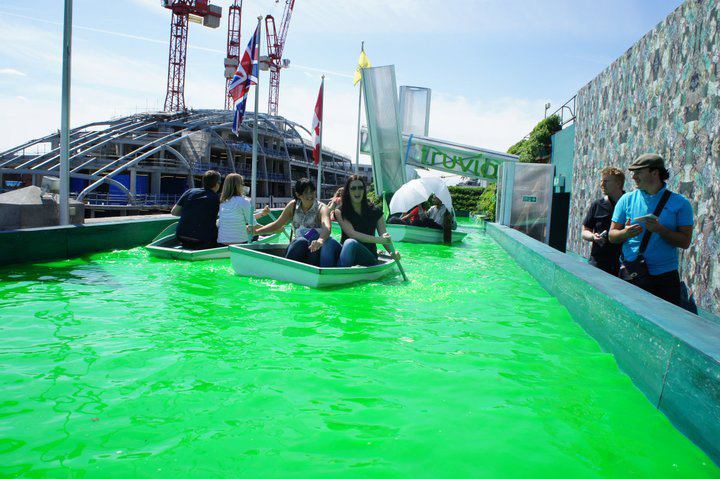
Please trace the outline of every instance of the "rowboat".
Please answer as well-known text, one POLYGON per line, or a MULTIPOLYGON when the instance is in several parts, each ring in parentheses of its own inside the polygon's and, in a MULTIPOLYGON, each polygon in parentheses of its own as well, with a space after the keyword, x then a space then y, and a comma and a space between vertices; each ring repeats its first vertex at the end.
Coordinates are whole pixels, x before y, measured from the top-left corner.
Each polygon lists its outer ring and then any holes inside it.
MULTIPOLYGON (((394 224, 386 224, 387 231, 391 236, 392 240, 398 242, 421 243, 435 243, 439 244, 443 243, 443 230, 426 227, 422 227, 394 224)), ((454 243, 461 242, 468 233, 453 230, 451 242, 454 243)))
MULTIPOLYGON (((230 254, 227 246, 221 246, 214 248, 197 250, 193 250, 184 248, 177 239, 175 234, 177 226, 177 222, 170 225, 159 234, 146 248, 151 256, 166 259, 173 259, 187 261, 197 261, 214 259, 229 258, 230 254)), ((261 243, 267 243, 272 242, 278 239, 282 233, 278 233, 271 235, 262 237, 256 242, 261 243)), ((270 223, 279 212, 275 211, 271 211, 271 215, 267 215, 259 219, 258 223, 262 225, 270 223)))
MULTIPOLYGON (((226 258, 230 258, 230 252, 227 245, 208 249, 194 250, 183 248, 174 233, 164 236, 154 241, 146 247, 151 256, 166 259, 173 259, 187 261, 196 261, 226 258)), ((280 233, 260 238, 256 243, 268 243, 279 238, 280 233)))
POLYGON ((229 247, 232 265, 237 275, 265 278, 295 283, 315 288, 321 288, 377 280, 395 271, 395 260, 380 255, 378 265, 366 267, 361 266, 347 267, 322 268, 291 260, 284 257, 288 245, 254 243, 249 245, 233 245, 229 247))

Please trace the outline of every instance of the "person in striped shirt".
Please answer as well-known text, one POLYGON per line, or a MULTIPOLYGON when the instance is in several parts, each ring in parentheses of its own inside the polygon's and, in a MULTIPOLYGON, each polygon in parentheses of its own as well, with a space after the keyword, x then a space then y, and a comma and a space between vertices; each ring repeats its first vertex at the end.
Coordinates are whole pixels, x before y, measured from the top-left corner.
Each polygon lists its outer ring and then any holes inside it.
POLYGON ((244 180, 241 174, 231 173, 225 179, 222 190, 218 218, 218 243, 228 245, 248 242, 248 236, 246 225, 250 224, 255 225, 257 219, 268 214, 270 210, 268 205, 256 215, 249 199, 244 196, 245 191, 244 180))

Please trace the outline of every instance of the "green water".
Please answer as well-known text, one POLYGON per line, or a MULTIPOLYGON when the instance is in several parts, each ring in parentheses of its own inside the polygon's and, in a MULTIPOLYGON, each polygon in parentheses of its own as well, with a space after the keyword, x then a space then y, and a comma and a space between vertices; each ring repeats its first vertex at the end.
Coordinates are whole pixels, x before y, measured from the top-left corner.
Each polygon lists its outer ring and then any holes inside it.
POLYGON ((142 248, 49 264, 0 270, 0 477, 51 478, 289 478, 385 478, 518 478, 719 477, 718 468, 659 413, 561 307, 490 238, 474 233, 459 247, 399 244, 411 284, 390 277, 379 283, 329 291, 234 276, 228 259, 194 264, 151 259, 142 248))

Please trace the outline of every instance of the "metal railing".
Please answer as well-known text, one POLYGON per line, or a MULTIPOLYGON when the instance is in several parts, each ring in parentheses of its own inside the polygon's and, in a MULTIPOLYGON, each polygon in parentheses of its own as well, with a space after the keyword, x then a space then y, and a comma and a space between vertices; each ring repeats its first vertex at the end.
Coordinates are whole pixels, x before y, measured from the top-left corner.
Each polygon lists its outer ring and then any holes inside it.
MULTIPOLYGON (((176 204, 181 195, 173 194, 135 194, 134 201, 130 202, 128 196, 124 194, 96 193, 90 193, 85 198, 85 203, 92 206, 131 207, 145 207, 143 208, 156 207, 169 208, 176 204)), ((279 197, 269 196, 269 197, 256 197, 256 207, 261 208, 267 205, 274 208, 284 207, 293 198, 289 197, 279 197)), ((74 193, 70 196, 76 197, 78 193, 74 193)))
MULTIPOLYGON (((170 194, 136 194, 131 202, 127 194, 109 193, 90 193, 84 199, 86 204, 94 206, 117 206, 140 207, 172 207, 182 195, 170 194)), ((76 198, 78 193, 71 194, 71 197, 76 198)))
MULTIPOLYGON (((576 115, 575 113, 576 109, 576 95, 575 95, 566 102, 559 108, 553 112, 550 116, 556 115, 559 116, 561 129, 565 127, 565 125, 575 121, 576 115)), ((527 133, 523 138, 525 140, 529 139, 531 133, 527 133)), ((547 114, 545 118, 548 118, 547 114)))
MULTIPOLYGON (((195 163, 192 168, 192 172, 195 174, 202 174, 206 171, 211 169, 217 171, 223 175, 233 173, 233 170, 229 167, 217 165, 213 165, 206 163, 195 163)), ((261 180, 282 181, 289 181, 289 176, 281 173, 274 173, 276 172, 267 173, 257 172, 257 178, 261 180)), ((244 168, 237 168, 234 172, 241 174, 247 180, 249 180, 251 176, 251 170, 244 168)))
POLYGON ((574 121, 576 117, 576 94, 571 99, 566 102, 559 108, 550 115, 559 115, 561 122, 561 127, 563 127, 567 124, 574 121))

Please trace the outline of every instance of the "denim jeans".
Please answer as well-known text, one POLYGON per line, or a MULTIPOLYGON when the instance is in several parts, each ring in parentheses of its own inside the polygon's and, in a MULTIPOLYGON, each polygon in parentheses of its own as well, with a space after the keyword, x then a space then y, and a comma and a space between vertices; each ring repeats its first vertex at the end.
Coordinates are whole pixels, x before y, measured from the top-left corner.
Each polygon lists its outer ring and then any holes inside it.
POLYGON ((358 241, 354 239, 346 239, 342 246, 338 262, 338 267, 349 267, 357 265, 366 266, 372 266, 377 264, 377 257, 368 248, 358 241))
POLYGON ((292 241, 288 247, 285 257, 289 259, 320 267, 335 267, 337 263, 341 248, 340 242, 331 237, 324 241, 323 246, 317 251, 311 253, 309 249, 311 242, 302 236, 292 241))

